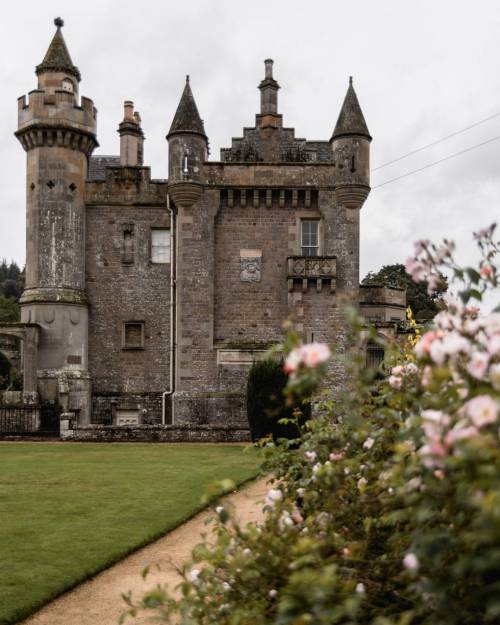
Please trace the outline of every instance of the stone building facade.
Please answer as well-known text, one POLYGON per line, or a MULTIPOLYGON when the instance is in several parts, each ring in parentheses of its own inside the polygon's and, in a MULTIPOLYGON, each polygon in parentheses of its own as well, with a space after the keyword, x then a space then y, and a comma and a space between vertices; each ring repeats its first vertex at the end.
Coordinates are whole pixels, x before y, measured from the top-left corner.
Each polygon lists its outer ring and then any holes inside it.
POLYGON ((91 99, 79 95, 80 72, 72 62, 61 31, 62 20, 56 19, 57 30, 42 63, 37 66, 38 87, 19 99, 19 126, 16 134, 27 154, 27 243, 26 288, 21 300, 23 326, 37 332, 31 358, 39 395, 75 414, 80 425, 95 423, 123 426, 171 424, 204 428, 246 427, 245 388, 250 364, 283 337, 282 322, 290 317, 306 340, 324 341, 345 348, 340 309, 341 303, 361 304, 387 321, 404 318, 404 297, 388 290, 372 288, 363 303, 359 282, 360 211, 369 193, 370 136, 351 79, 331 138, 316 142, 296 137, 294 129, 285 126, 277 105, 279 85, 273 75, 273 61, 265 60, 265 75, 259 86, 262 103, 254 124, 222 151, 219 160, 210 160, 208 139, 187 79, 168 134, 168 179, 153 180, 144 158, 142 121, 132 102, 124 102, 124 117, 119 125, 120 155, 95 157, 97 112, 91 99))

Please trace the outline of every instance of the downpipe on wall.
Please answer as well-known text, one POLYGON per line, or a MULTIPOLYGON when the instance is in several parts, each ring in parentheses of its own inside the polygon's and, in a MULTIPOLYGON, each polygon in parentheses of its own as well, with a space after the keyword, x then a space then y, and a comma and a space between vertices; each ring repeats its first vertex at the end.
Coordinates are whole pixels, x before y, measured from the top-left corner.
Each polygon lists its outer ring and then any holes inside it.
MULTIPOLYGON (((166 425, 166 405, 167 397, 171 398, 175 390, 175 366, 176 344, 176 208, 170 205, 170 197, 167 192, 166 204, 166 208, 170 215, 171 221, 170 269, 170 300, 169 304, 170 312, 170 339, 169 358, 170 362, 169 369, 169 390, 162 392, 162 425, 166 425)), ((171 424, 175 423, 174 405, 171 401, 171 424)))

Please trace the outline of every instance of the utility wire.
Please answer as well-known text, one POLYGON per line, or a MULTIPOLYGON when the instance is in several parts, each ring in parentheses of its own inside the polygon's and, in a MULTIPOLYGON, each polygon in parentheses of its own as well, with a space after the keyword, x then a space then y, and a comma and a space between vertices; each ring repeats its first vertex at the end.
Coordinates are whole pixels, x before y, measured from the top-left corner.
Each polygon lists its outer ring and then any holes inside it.
POLYGON ((376 171, 406 158, 438 144, 442 142, 458 135, 484 123, 500 116, 500 112, 496 113, 472 124, 432 142, 409 152, 394 159, 384 163, 372 169, 371 172, 376 171))
POLYGON ((491 143, 500 139, 500 135, 499 135, 460 151, 452 154, 433 162, 429 163, 424 166, 388 180, 372 187, 372 189, 376 189, 401 179, 422 171, 426 169, 430 168, 436 165, 483 146, 487 144, 491 143))

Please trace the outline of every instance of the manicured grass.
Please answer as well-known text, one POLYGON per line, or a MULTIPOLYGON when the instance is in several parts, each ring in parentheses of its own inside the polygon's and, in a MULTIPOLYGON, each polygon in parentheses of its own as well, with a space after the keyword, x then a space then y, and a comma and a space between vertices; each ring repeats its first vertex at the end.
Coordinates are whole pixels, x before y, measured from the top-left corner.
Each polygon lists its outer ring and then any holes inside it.
POLYGON ((181 523, 201 508, 201 498, 210 483, 227 477, 240 484, 256 474, 259 459, 256 452, 245 453, 241 446, 189 444, 60 444, 36 443, 0 443, 0 625, 11 625, 59 594, 181 523))

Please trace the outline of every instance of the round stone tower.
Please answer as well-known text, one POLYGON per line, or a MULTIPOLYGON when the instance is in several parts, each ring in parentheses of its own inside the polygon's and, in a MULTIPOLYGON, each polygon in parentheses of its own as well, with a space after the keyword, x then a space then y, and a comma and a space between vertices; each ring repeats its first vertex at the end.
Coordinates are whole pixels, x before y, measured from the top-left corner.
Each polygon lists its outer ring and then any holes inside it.
POLYGON ((338 204, 350 208, 361 208, 370 191, 370 144, 372 139, 370 135, 350 76, 348 89, 330 142, 332 147, 335 170, 335 193, 338 204))
POLYGON ((18 128, 16 135, 27 154, 27 231, 26 286, 21 301, 22 322, 38 323, 41 328, 38 357, 38 389, 42 399, 59 402, 65 409, 75 410, 82 423, 88 422, 90 414, 90 380, 87 372, 88 308, 85 290, 85 210, 84 197, 89 157, 96 146, 96 110, 91 100, 79 96, 80 73, 72 62, 61 31, 64 22, 59 17, 54 21, 57 29, 43 61, 37 66, 38 88, 18 100, 18 128))
POLYGON ((208 142, 203 123, 198 111, 189 82, 189 76, 187 76, 184 90, 167 137, 169 149, 169 193, 177 206, 190 207, 198 200, 202 193, 203 175, 203 165, 208 157, 208 142))

